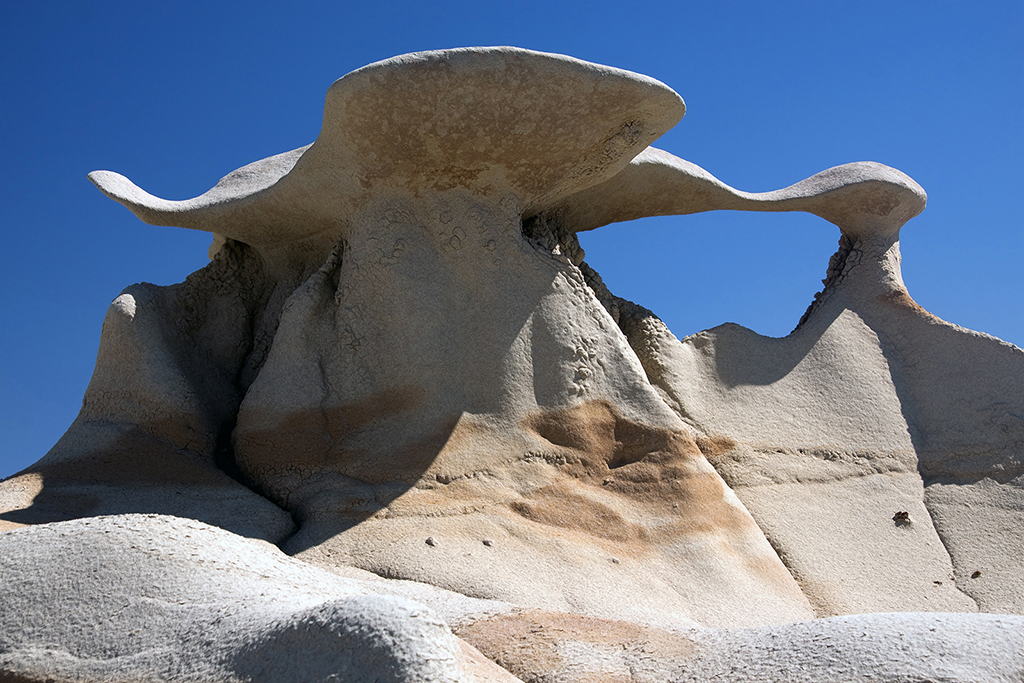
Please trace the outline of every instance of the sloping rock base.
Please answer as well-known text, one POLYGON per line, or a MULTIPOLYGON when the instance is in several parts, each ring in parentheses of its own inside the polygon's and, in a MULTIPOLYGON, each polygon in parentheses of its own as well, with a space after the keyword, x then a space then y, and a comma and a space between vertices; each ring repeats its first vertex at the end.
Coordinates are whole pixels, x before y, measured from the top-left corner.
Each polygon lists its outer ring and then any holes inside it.
POLYGON ((925 190, 898 170, 868 161, 838 166, 771 193, 737 191, 693 164, 649 145, 682 119, 686 107, 675 91, 648 77, 560 56, 510 48, 472 48, 405 55, 359 69, 330 86, 317 141, 234 171, 199 198, 162 200, 110 170, 89 174, 98 188, 148 222, 211 232, 210 264, 176 286, 131 285, 113 301, 104 322, 97 364, 77 419, 49 454, 0 485, 0 682, 143 681, 1021 681, 1024 668, 1024 350, 938 319, 913 302, 900 273, 899 230, 926 207, 925 190), (577 233, 641 217, 711 210, 808 211, 839 227, 840 239, 818 294, 792 334, 775 340, 730 323, 679 340, 652 312, 613 295, 586 261, 577 233))

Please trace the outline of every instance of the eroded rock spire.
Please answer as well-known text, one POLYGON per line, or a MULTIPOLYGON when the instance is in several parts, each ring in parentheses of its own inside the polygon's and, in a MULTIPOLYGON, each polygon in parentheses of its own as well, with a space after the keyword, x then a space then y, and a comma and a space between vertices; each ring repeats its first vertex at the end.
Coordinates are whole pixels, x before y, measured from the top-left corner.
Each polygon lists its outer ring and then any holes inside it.
MULTIPOLYGON (((0 485, 0 528, 39 525, 0 537, 1 605, 24 626, 0 635, 0 677, 53 678, 35 654, 43 646, 73 653, 58 672, 69 679, 107 676, 111 660, 134 663, 128 677, 249 675, 257 651, 273 659, 273 671, 388 670, 395 680, 509 680, 466 641, 525 678, 650 674, 657 679, 717 670, 714 660, 770 638, 795 648, 779 661, 808 663, 803 642, 819 635, 848 644, 851 623, 888 633, 936 631, 935 621, 918 615, 771 627, 826 615, 891 611, 1022 611, 1021 546, 1024 351, 940 321, 912 302, 899 271, 899 229, 925 207, 925 192, 903 172, 870 162, 840 165, 773 193, 746 193, 730 187, 692 163, 648 146, 683 117, 684 103, 669 87, 647 77, 562 56, 509 48, 471 48, 404 55, 359 69, 330 86, 320 135, 313 144, 242 167, 194 200, 163 201, 108 170, 90 174, 95 185, 148 222, 213 232, 212 263, 175 286, 132 285, 113 301, 104 325, 97 365, 78 418, 50 454, 0 485), (616 299, 584 261, 575 234, 634 218, 711 210, 807 211, 840 227, 841 243, 817 300, 791 336, 773 340, 731 324, 678 340, 648 311, 616 299), (91 551, 116 568, 119 543, 131 546, 124 584, 104 596, 95 574, 74 608, 89 637, 63 630, 48 582, 90 570, 91 551), (41 572, 69 536, 81 537, 90 551, 70 554, 60 572, 41 572), (250 576, 259 567, 260 592, 224 590, 224 576, 250 576), (224 645, 196 637, 197 615, 233 638, 224 645), (759 625, 765 629, 682 638, 681 630, 759 625), (299 560, 360 579, 355 583, 302 567, 299 560), (147 653, 179 643, 182 661, 147 653), (179 608, 187 594, 203 595, 203 609, 179 608), (362 656, 335 663, 338 643, 362 656), (377 594, 414 597, 436 612, 377 594), (137 625, 150 630, 139 640, 119 636, 137 625), (242 596, 246 610, 218 625, 242 596), (109 621, 111 600, 131 608, 109 621), (143 584, 163 576, 156 594, 143 584)), ((964 623, 1003 640, 989 655, 961 642, 967 672, 996 659, 1011 670, 1021 620, 962 616, 941 638, 879 662, 847 648, 814 675, 830 681, 844 665, 881 675, 939 676, 932 664, 964 623)))

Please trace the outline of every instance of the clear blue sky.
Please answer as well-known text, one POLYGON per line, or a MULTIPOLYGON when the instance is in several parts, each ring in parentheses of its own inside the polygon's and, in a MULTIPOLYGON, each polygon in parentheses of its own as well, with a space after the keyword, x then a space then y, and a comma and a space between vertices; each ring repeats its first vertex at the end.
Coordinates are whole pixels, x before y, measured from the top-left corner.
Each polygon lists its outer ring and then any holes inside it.
MULTIPOLYGON (((119 171, 158 196, 179 199, 201 194, 228 172, 246 163, 309 143, 318 134, 325 90, 333 80, 369 62, 416 50, 478 45, 510 45, 561 53, 650 75, 673 87, 688 102, 685 120, 657 144, 747 191, 776 189, 840 163, 870 159, 894 166, 914 177, 929 193, 929 208, 903 230, 904 277, 914 299, 942 318, 1024 345, 1024 153, 1024 2, 909 2, 741 2, 362 2, 30 2, 7 0, 0 5, 0 174, 0 267, 0 478, 41 458, 74 419, 93 367, 104 311, 123 288, 140 280, 170 285, 206 263, 208 235, 145 225, 94 189, 84 176, 95 168, 119 171)), ((773 337, 788 334, 818 289, 839 230, 811 216, 718 213, 611 225, 583 238, 589 257, 615 293, 652 308, 681 337, 731 320, 773 337)))

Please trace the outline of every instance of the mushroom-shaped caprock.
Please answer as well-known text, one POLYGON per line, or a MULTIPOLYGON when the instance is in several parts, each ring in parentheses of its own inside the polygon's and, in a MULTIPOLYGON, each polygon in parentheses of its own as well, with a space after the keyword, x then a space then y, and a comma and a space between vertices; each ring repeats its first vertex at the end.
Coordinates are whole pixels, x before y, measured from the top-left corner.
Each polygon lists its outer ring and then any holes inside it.
POLYGON ((624 584, 659 586, 647 598, 622 600, 618 614, 662 614, 674 609, 704 624, 792 620, 811 614, 806 600, 756 525, 698 449, 687 427, 649 383, 637 358, 572 261, 525 238, 521 221, 612 177, 683 116, 684 103, 672 90, 650 78, 561 56, 502 47, 414 54, 371 65, 341 78, 328 91, 322 132, 310 147, 250 165, 230 175, 206 195, 186 202, 159 201, 113 173, 93 174, 95 183, 146 221, 206 230, 253 246, 275 285, 294 282, 278 318, 265 326, 274 336, 239 407, 231 436, 233 458, 246 479, 302 522, 288 542, 289 553, 310 549, 372 571, 535 606, 594 607, 624 584), (637 560, 629 568, 608 563, 608 540, 621 539, 637 560), (506 540, 469 559, 483 528, 506 540), (717 607, 756 593, 759 605, 741 611, 717 607), (693 599, 665 598, 672 586, 699 586, 693 599), (688 502, 668 519, 662 512, 668 495, 688 502), (558 535, 557 550, 546 539, 544 528, 558 535), (463 546, 456 559, 437 559, 463 546))
POLYGON ((659 149, 647 148, 612 179, 569 197, 544 212, 557 219, 565 230, 577 232, 594 229, 610 223, 657 215, 681 215, 716 210, 773 211, 802 211, 815 214, 837 225, 850 238, 896 236, 904 223, 925 209, 926 194, 918 184, 902 172, 876 162, 857 162, 831 168, 784 189, 761 193, 743 192, 728 186, 698 166, 659 149))
POLYGON ((634 156, 678 122, 686 109, 679 95, 650 77, 563 56, 511 48, 469 48, 408 54, 372 64, 342 77, 328 89, 321 133, 312 145, 259 161, 232 172, 204 195, 184 201, 169 201, 150 195, 119 174, 96 170, 89 177, 104 193, 128 207, 146 222, 210 231, 257 247, 310 239, 330 246, 344 233, 344 219, 382 194, 434 192, 458 188, 499 198, 514 193, 519 207, 533 214, 573 193, 612 177, 634 156))

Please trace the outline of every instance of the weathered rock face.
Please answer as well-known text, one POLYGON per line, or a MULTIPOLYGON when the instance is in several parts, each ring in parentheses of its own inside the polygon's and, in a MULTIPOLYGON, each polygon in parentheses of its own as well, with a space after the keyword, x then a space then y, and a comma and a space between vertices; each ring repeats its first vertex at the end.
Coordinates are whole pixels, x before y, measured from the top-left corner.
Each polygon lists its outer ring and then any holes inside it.
MULTIPOLYGON (((710 460, 750 510, 821 615, 898 610, 1021 612, 1024 583, 1006 577, 1024 575, 1021 557, 1024 497, 1024 352, 1011 344, 951 325, 922 310, 908 294, 900 272, 899 233, 901 226, 925 207, 924 191, 901 172, 873 163, 839 166, 777 193, 750 194, 733 190, 695 166, 650 148, 610 181, 572 197, 547 212, 567 232, 594 228, 613 220, 655 213, 687 213, 708 209, 804 210, 821 216, 841 227, 842 236, 820 292, 793 333, 782 339, 765 338, 737 325, 726 325, 678 341, 654 316, 633 310, 620 321, 651 380, 675 411, 712 444, 710 460)), ((614 296, 603 294, 608 310, 617 311, 614 296)))
POLYGON ((696 446, 691 432, 655 391, 622 333, 587 284, 577 262, 557 244, 543 245, 523 234, 522 220, 609 178, 684 114, 679 95, 651 79, 562 57, 510 50, 448 51, 400 59, 356 71, 330 87, 320 138, 299 154, 283 155, 232 174, 205 197, 178 204, 152 198, 112 173, 93 174, 96 184, 147 219, 207 230, 230 237, 224 249, 256 252, 239 276, 259 281, 261 308, 235 318, 276 320, 272 341, 249 339, 223 375, 234 376, 258 365, 250 381, 238 381, 241 404, 207 422, 233 425, 233 456, 246 481, 297 518, 301 527, 284 547, 322 564, 342 562, 393 577, 420 580, 468 594, 549 609, 565 609, 618 618, 681 619, 704 624, 749 625, 811 616, 806 599, 755 523, 696 446), (295 288, 277 312, 269 303, 284 287, 295 288), (753 605, 735 609, 751 592, 763 596, 753 605), (658 588, 621 593, 622 584, 658 588), (476 553, 486 532, 494 544, 476 553))
POLYGON ((204 681, 361 680, 402 681, 515 681, 453 636, 442 619, 418 602, 380 593, 373 583, 338 577, 287 557, 265 542, 242 538, 195 521, 157 515, 123 515, 70 521, 11 531, 4 536, 0 572, 6 595, 0 603, 0 680, 185 680, 204 681))
POLYGON ((262 348, 270 342, 263 332, 280 286, 266 286, 259 258, 243 245, 225 246, 216 260, 178 285, 163 288, 147 284, 132 285, 113 301, 105 318, 96 367, 77 419, 50 452, 32 467, 0 485, 0 499, 6 512, 0 517, 0 529, 20 524, 44 523, 94 515, 146 512, 192 517, 247 536, 278 542, 295 530, 290 515, 230 477, 230 434, 248 376, 253 375, 262 348))
MULTIPOLYGON (((424 600, 491 658, 526 680, 586 680, 628 669, 639 680, 717 675, 717 653, 746 648, 746 636, 723 634, 724 650, 686 629, 772 625, 831 615, 878 611, 1022 612, 1024 525, 1024 351, 944 323, 913 304, 899 274, 899 228, 924 208, 925 192, 905 174, 873 162, 838 166, 781 191, 753 194, 734 190, 692 164, 648 145, 682 118, 680 97, 653 79, 564 57, 506 47, 411 54, 359 69, 329 88, 322 132, 314 144, 238 169, 201 197, 180 202, 158 199, 111 171, 90 174, 99 188, 149 222, 213 232, 210 265, 174 287, 132 286, 114 301, 105 322, 97 367, 80 416, 49 455, 0 486, 0 526, 43 525, 0 537, 26 566, 45 561, 30 539, 114 531, 101 555, 142 535, 191 537, 173 516, 140 524, 129 512, 189 517, 260 542, 202 529, 196 551, 167 565, 172 576, 204 576, 236 542, 262 548, 252 562, 283 562, 266 540, 294 556, 295 578, 318 567, 371 582, 375 592, 424 600), (821 292, 791 336, 772 340, 731 324, 678 341, 649 311, 613 296, 583 259, 575 233, 638 217, 716 210, 809 211, 839 226, 843 236, 821 292), (538 636, 526 648, 503 648, 500 641, 525 629, 538 636), (92 528, 55 522, 114 514, 92 528), (609 664, 607 648, 627 653, 609 664)), ((161 625, 148 645, 120 640, 115 628, 78 643, 73 635, 29 628, 0 648, 2 675, 98 679, 108 674, 89 658, 114 650, 142 677, 171 677, 191 660, 204 681, 246 677, 265 642, 275 653, 319 623, 354 648, 405 662, 391 667, 402 680, 502 680, 507 675, 443 629, 438 636, 403 605, 353 603, 318 602, 268 626, 262 612, 248 621, 239 645, 192 647, 187 608, 151 617, 161 625), (51 669, 27 655, 41 641, 62 643, 72 660, 51 669), (152 649, 178 651, 177 658, 149 658, 152 649)), ((8 562, 6 584, 32 587, 18 604, 25 624, 54 617, 62 607, 46 601, 46 577, 8 562)), ((910 656, 841 665, 939 676, 910 656)), ((344 666, 319 654, 319 641, 302 651, 310 681, 344 666)), ((1019 619, 984 620, 957 619, 999 635, 1020 627, 1019 619)), ((105 610, 91 583, 83 589, 83 624, 105 610)), ((849 640, 848 622, 821 622, 821 632, 849 640)), ((811 636, 784 630, 752 632, 751 639, 811 636)), ((954 672, 968 677, 985 664, 984 654, 954 672)), ((871 628, 903 629, 900 620, 868 619, 871 628)), ((385 663, 347 665, 350 679, 385 663)), ((130 602, 147 591, 129 581, 122 596, 130 602)), ((284 568, 269 582, 292 585, 284 568)), ((340 584, 317 595, 349 595, 340 584)), ((78 555, 66 571, 87 571, 78 555)), ((155 559, 170 551, 154 539, 155 559)))

